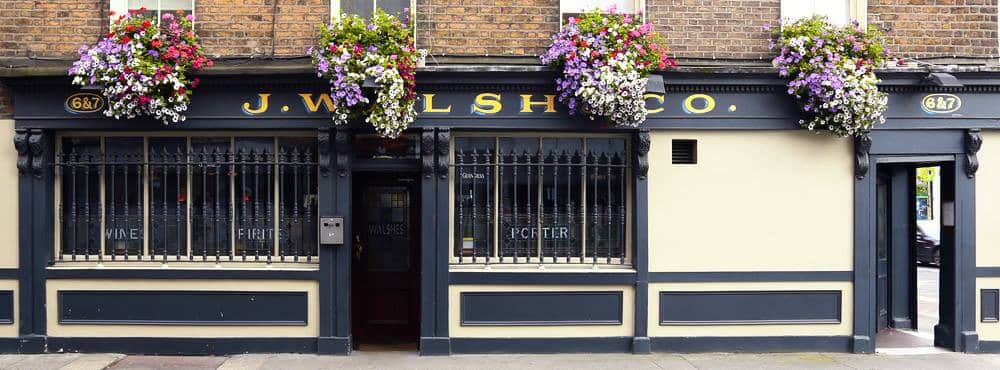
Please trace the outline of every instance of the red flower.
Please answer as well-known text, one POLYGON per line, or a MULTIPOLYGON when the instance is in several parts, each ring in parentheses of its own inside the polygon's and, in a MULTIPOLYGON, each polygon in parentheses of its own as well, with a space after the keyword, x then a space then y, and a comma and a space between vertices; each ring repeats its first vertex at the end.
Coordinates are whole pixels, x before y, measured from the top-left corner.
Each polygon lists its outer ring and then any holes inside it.
POLYGON ((127 44, 131 42, 132 40, 130 37, 126 36, 125 36, 120 40, 121 44, 127 44))
POLYGON ((186 90, 182 87, 178 89, 177 92, 178 95, 184 95, 186 92, 186 90))
POLYGON ((192 80, 191 84, 191 88, 196 88, 200 83, 200 79, 196 77, 192 80))
POLYGON ((579 43, 579 47, 584 48, 588 47, 588 44, 586 40, 581 40, 579 43))
POLYGON ((152 47, 157 48, 161 47, 162 46, 162 42, 159 40, 152 40, 151 45, 152 47))
POLYGON ((129 32, 134 32, 136 28, 135 27, 134 25, 130 25, 126 26, 126 31, 129 32))
POLYGON ((595 59, 599 57, 600 55, 600 53, 598 51, 594 50, 589 54, 591 54, 591 58, 595 59))
POLYGON ((148 20, 144 20, 142 23, 142 27, 145 28, 147 28, 151 26, 151 24, 148 20))

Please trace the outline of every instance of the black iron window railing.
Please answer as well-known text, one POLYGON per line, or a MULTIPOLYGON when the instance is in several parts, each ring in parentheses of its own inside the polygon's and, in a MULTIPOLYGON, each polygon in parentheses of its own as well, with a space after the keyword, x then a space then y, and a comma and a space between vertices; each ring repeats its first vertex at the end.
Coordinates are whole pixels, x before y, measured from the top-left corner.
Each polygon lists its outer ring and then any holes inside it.
POLYGON ((521 138, 461 137, 456 139, 453 157, 454 216, 454 234, 452 263, 463 264, 517 263, 630 265, 630 255, 627 243, 628 170, 626 141, 621 138, 583 138, 565 137, 521 138))
POLYGON ((54 167, 58 185, 59 228, 57 261, 154 261, 253 262, 315 262, 317 254, 316 210, 317 202, 316 140, 308 137, 63 137, 54 167))

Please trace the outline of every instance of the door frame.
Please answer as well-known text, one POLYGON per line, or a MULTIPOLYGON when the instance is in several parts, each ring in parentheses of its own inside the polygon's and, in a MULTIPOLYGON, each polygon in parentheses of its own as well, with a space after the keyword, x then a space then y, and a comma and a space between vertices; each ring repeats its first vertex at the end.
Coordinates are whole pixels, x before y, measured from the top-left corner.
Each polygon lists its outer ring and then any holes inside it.
POLYGON ((875 351, 876 314, 876 229, 876 182, 879 163, 953 162, 954 173, 952 180, 955 193, 954 268, 949 271, 942 270, 941 280, 942 292, 953 295, 953 306, 941 314, 941 322, 948 325, 935 327, 935 344, 959 352, 978 352, 979 344, 975 321, 976 309, 975 286, 976 280, 975 241, 975 173, 978 168, 977 154, 982 140, 978 129, 959 130, 876 130, 855 139, 854 224, 854 315, 852 346, 855 353, 871 353, 875 351))

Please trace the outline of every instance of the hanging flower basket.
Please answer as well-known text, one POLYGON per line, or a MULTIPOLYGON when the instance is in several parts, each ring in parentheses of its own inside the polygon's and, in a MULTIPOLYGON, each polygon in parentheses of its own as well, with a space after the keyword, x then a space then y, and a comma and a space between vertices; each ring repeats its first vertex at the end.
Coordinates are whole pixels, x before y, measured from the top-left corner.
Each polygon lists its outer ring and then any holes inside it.
POLYGON ((830 24, 825 17, 810 17, 773 28, 773 48, 780 53, 772 61, 782 77, 790 77, 787 93, 795 97, 803 115, 799 122, 802 127, 811 130, 826 130, 843 137, 860 135, 885 121, 884 114, 887 107, 887 94, 877 91, 879 81, 873 69, 884 64, 890 53, 880 33, 872 27, 864 29, 856 22, 849 26, 841 27, 830 24))
POLYGON ((635 127, 644 122, 647 114, 643 97, 646 90, 649 74, 653 71, 676 67, 675 61, 668 57, 659 35, 652 31, 652 24, 639 21, 629 14, 619 14, 613 8, 604 13, 595 10, 584 13, 580 18, 570 18, 566 25, 555 35, 546 53, 541 56, 542 63, 560 68, 560 75, 556 80, 559 101, 567 106, 570 114, 580 113, 593 120, 598 119, 607 120, 615 126, 635 127))
POLYGON ((152 116, 166 124, 184 121, 192 90, 199 84, 199 78, 188 78, 189 72, 212 66, 213 62, 205 57, 192 26, 193 16, 179 12, 175 14, 165 13, 159 23, 155 18, 144 16, 145 8, 123 15, 114 21, 108 34, 95 45, 81 47, 78 51, 80 59, 68 70, 73 79, 72 84, 87 88, 99 88, 108 104, 103 114, 116 119, 152 116))
POLYGON ((374 15, 368 22, 357 16, 344 14, 330 24, 321 28, 319 46, 310 48, 309 52, 318 76, 329 81, 331 98, 334 106, 332 117, 335 125, 343 125, 351 120, 363 118, 374 127, 381 137, 397 138, 415 119, 415 68, 417 63, 425 57, 426 52, 415 48, 413 40, 413 30, 406 19, 400 19, 377 8, 374 15), (363 87, 373 86, 374 96, 364 93, 363 87))

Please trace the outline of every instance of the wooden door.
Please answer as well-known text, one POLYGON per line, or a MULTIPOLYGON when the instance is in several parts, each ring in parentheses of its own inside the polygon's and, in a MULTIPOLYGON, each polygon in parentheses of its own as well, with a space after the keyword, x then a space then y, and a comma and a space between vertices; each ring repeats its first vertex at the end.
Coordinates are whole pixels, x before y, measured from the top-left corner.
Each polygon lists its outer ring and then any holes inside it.
POLYGON ((353 222, 352 236, 354 240, 352 271, 352 314, 355 340, 355 344, 416 342, 419 338, 419 219, 417 182, 415 177, 409 177, 362 174, 355 176, 353 222))

